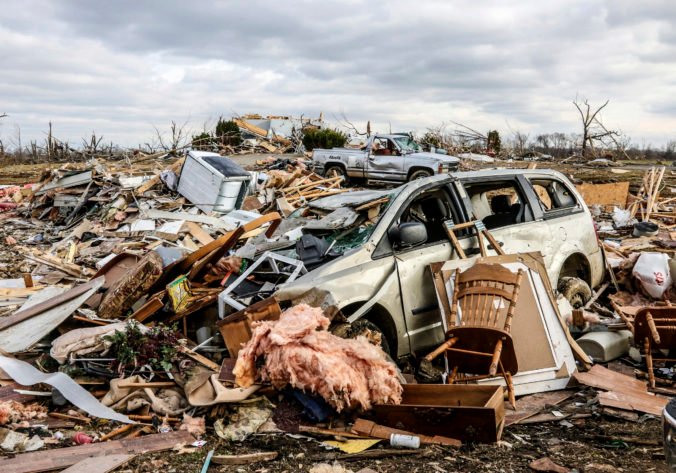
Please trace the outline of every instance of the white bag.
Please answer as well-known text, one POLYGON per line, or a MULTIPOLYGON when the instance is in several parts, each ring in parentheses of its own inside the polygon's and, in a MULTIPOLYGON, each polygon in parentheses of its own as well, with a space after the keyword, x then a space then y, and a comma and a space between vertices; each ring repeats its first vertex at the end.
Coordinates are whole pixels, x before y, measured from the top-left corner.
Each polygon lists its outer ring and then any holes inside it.
POLYGON ((643 252, 639 257, 633 269, 632 273, 641 283, 643 287, 650 296, 657 299, 661 299, 667 289, 671 287, 672 283, 669 266, 669 259, 667 255, 663 253, 643 252))

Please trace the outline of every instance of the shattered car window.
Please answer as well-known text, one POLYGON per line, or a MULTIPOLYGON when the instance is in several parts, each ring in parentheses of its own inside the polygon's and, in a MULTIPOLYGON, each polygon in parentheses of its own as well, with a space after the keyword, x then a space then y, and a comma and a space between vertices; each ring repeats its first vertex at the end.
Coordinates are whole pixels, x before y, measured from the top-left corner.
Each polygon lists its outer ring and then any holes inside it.
POLYGON ((403 152, 421 152, 422 150, 419 144, 407 136, 403 136, 394 139, 399 146, 403 152))

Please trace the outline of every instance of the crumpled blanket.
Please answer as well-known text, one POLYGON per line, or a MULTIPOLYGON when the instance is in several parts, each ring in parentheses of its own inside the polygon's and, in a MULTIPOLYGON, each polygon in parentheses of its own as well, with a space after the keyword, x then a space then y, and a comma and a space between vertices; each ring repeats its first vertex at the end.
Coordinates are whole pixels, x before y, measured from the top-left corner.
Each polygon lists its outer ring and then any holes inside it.
POLYGON ((221 403, 240 402, 246 399, 260 388, 260 385, 252 385, 246 388, 236 387, 229 388, 222 384, 218 379, 218 374, 198 366, 189 373, 186 377, 187 379, 182 387, 187 398, 188 402, 191 406, 209 406, 221 403))
POLYGON ((360 407, 367 410, 374 404, 400 404, 403 389, 398 380, 396 367, 388 360, 381 349, 369 343, 365 337, 345 340, 326 331, 331 321, 324 316, 321 309, 301 304, 284 311, 278 321, 266 321, 256 324, 250 341, 240 350, 234 370, 237 384, 243 387, 251 386, 257 377, 256 360, 264 356, 264 362, 259 374, 263 381, 270 381, 275 388, 280 389, 288 385, 318 394, 339 412, 346 408, 360 407))
MULTIPOLYGON (((126 332, 127 323, 116 323, 110 325, 91 327, 71 330, 53 340, 50 352, 51 357, 61 364, 65 363, 70 356, 82 355, 97 352, 104 352, 110 347, 110 343, 103 338, 112 334, 116 331, 126 332)), ((145 326, 139 324, 142 330, 148 330, 145 326)))
POLYGON ((190 407, 180 388, 169 388, 165 389, 151 388, 126 388, 118 386, 122 382, 145 382, 138 374, 124 379, 121 378, 110 380, 110 391, 101 399, 101 403, 118 411, 132 412, 148 404, 156 414, 163 415, 176 416, 183 413, 190 407))

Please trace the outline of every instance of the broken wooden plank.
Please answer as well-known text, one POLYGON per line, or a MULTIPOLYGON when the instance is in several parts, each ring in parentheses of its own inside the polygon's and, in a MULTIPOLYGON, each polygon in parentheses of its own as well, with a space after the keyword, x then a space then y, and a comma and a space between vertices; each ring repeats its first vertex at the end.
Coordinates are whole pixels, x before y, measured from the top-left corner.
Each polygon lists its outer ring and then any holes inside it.
POLYGON ((237 455, 217 455, 212 457, 212 463, 220 465, 241 465, 273 460, 278 457, 278 452, 258 452, 254 453, 237 455))
POLYGON ((114 454, 101 457, 100 456, 87 458, 62 471, 61 473, 107 473, 116 469, 116 468, 129 462, 129 461, 136 456, 132 454, 114 454))
POLYGON ((89 444, 20 454, 12 458, 0 459, 0 470, 4 473, 37 473, 67 468, 87 458, 118 454, 135 454, 150 453, 169 450, 180 444, 192 443, 195 439, 186 431, 177 431, 164 434, 154 434, 139 438, 116 440, 110 442, 89 444))
POLYGON ((220 366, 216 363, 201 355, 191 350, 184 346, 179 346, 178 351, 182 353, 208 368, 216 372, 220 372, 220 366))
POLYGON ((600 365, 594 365, 588 372, 577 372, 572 375, 579 383, 592 387, 609 391, 628 392, 647 392, 647 384, 641 381, 623 374, 612 371, 600 365))
POLYGON ((599 393, 599 402, 601 406, 632 411, 637 411, 653 415, 658 417, 662 415, 662 411, 670 399, 657 396, 647 392, 645 393, 613 391, 599 393))
POLYGON ((524 420, 536 415, 548 406, 554 406, 570 398, 574 393, 574 391, 558 391, 539 393, 525 396, 518 399, 518 406, 516 411, 507 411, 505 418, 505 426, 518 423, 524 420))
POLYGON ((186 227, 188 228, 188 232, 201 244, 206 245, 215 240, 211 235, 195 222, 186 222, 186 227))

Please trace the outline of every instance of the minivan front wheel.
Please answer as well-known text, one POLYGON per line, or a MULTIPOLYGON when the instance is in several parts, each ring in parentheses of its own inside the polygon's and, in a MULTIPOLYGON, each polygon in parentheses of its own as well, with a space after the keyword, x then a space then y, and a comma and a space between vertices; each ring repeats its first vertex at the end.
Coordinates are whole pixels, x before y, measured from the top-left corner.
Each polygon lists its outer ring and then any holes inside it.
POLYGON ((559 293, 563 295, 570 303, 573 308, 578 309, 584 306, 591 297, 592 293, 591 289, 585 281, 576 277, 562 277, 559 281, 558 287, 559 293))
POLYGON ((364 336, 371 342, 376 345, 379 345, 384 352, 391 357, 389 342, 383 331, 376 325, 372 322, 364 318, 362 318, 350 324, 348 323, 338 325, 331 330, 333 334, 343 338, 356 338, 359 336, 364 336))

